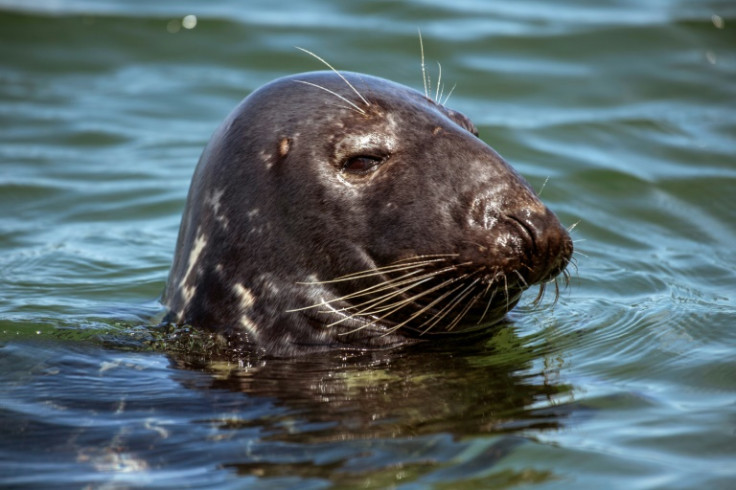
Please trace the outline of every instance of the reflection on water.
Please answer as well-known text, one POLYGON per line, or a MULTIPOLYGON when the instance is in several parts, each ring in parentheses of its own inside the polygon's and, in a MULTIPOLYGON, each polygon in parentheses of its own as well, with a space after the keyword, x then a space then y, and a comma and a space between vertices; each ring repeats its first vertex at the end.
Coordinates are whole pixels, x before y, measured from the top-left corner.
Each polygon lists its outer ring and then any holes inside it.
POLYGON ((533 484, 569 488, 732 488, 736 479, 734 434, 736 278, 736 144, 736 56, 733 48, 736 6, 720 0, 672 0, 668 2, 441 2, 434 0, 395 2, 308 0, 275 5, 271 0, 202 2, 0 0, 0 487, 233 487, 278 485, 305 488, 372 486, 494 488, 533 484), (440 60, 445 87, 456 86, 448 105, 472 118, 483 139, 524 175, 565 224, 579 223, 573 233, 578 271, 557 304, 531 305, 532 293, 513 311, 508 323, 484 339, 363 355, 321 355, 291 361, 222 356, 217 343, 196 335, 168 338, 152 327, 163 313, 156 301, 165 283, 191 173, 211 132, 244 95, 274 78, 317 68, 315 60, 293 48, 300 45, 325 57, 335 66, 388 78, 422 90, 417 27, 422 31, 428 68, 436 83, 440 60))
MULTIPOLYGON (((531 360, 540 353, 515 336, 512 328, 474 347, 426 345, 399 351, 357 354, 339 353, 293 359, 254 359, 234 363, 214 358, 211 351, 189 349, 185 355, 122 351, 105 349, 89 343, 12 342, 3 346, 0 372, 23 373, 2 383, 9 403, 3 406, 0 452, 8 454, 15 449, 28 454, 23 466, 1 468, 12 485, 38 483, 62 476, 66 464, 79 465, 73 481, 91 483, 113 474, 119 482, 186 482, 190 473, 204 472, 215 460, 223 475, 202 474, 202 482, 211 482, 237 475, 287 481, 299 479, 329 480, 338 485, 352 485, 366 480, 382 486, 402 481, 455 482, 483 477, 538 481, 553 476, 546 471, 494 469, 495 465, 521 443, 534 443, 526 431, 555 430, 578 420, 589 411, 573 403, 571 387, 560 382, 557 374, 562 365, 551 359, 544 371, 534 372, 531 360)), ((190 337, 178 345, 197 343, 190 337)))

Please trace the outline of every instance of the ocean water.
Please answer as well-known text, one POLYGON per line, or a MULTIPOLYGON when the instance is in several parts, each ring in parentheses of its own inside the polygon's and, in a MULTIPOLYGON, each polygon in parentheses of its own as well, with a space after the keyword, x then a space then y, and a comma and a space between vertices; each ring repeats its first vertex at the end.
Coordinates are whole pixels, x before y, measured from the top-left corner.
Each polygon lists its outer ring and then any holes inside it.
POLYGON ((169 2, 66 0, 0 0, 0 488, 732 488, 736 487, 736 3, 701 0, 513 2, 435 1, 169 2), (275 77, 323 68, 295 45, 317 52, 337 67, 384 77, 422 90, 418 28, 434 82, 441 64, 446 89, 456 86, 447 105, 470 116, 486 141, 530 181, 566 225, 575 224, 576 270, 557 302, 534 305, 531 290, 500 331, 481 342, 368 354, 333 354, 294 359, 225 358, 197 331, 174 341, 152 328, 163 311, 157 301, 165 284, 192 170, 212 131, 242 97, 275 77))

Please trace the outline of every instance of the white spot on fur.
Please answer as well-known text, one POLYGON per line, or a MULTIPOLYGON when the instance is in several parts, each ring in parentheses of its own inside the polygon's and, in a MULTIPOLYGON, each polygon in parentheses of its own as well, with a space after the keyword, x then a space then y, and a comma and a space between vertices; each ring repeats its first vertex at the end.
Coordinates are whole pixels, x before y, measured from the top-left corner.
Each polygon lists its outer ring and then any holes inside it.
POLYGON ((273 156, 271 152, 264 150, 263 150, 259 152, 259 156, 260 158, 264 163, 267 170, 271 169, 273 165, 273 156))
POLYGON ((253 336, 258 335, 258 330, 256 324, 244 313, 241 317, 240 322, 241 326, 249 333, 253 336))
POLYGON ((183 310, 193 297, 196 291, 196 286, 187 284, 198 262, 199 258, 207 243, 205 235, 198 230, 198 235, 194 242, 193 246, 190 252, 187 268, 187 270, 179 284, 179 289, 181 290, 184 301, 184 305, 183 310))
POLYGON ((225 215, 220 212, 222 197, 224 194, 224 190, 219 189, 212 192, 209 197, 204 202, 209 205, 212 209, 213 214, 217 222, 221 224, 224 229, 228 228, 229 221, 225 215))
POLYGON ((290 143, 288 138, 284 138, 280 141, 279 146, 279 154, 281 158, 284 158, 288 153, 290 149, 290 143))
POLYGON ((240 301, 241 309, 245 310, 251 308, 255 302, 255 298, 251 290, 245 287, 241 284, 235 284, 233 287, 233 291, 240 301))
POLYGON ((206 200, 206 202, 212 207, 215 214, 217 214, 221 205, 221 199, 225 191, 221 189, 214 190, 206 200))
POLYGON ((257 326, 250 318, 247 313, 251 309, 255 302, 255 297, 250 289, 241 284, 235 284, 233 287, 233 291, 240 301, 241 314, 240 323, 250 334, 257 334, 257 326))

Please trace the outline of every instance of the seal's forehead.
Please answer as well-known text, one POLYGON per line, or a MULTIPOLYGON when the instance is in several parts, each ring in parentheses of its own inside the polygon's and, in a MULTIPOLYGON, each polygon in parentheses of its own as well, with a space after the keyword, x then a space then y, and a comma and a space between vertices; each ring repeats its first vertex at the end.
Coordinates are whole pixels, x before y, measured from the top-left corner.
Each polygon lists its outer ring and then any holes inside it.
MULTIPOLYGON (((424 118, 429 124, 439 124, 438 119, 447 118, 464 129, 476 135, 477 131, 468 118, 458 112, 448 109, 414 89, 379 77, 353 72, 316 71, 293 75, 277 79, 259 89, 246 99, 250 108, 268 113, 271 118, 276 113, 286 116, 289 120, 288 114, 310 114, 306 118, 302 117, 300 121, 320 119, 335 121, 341 119, 345 115, 384 116, 390 113, 400 119, 409 117, 415 124, 424 118), (345 110, 341 113, 334 110, 338 107, 345 110)), ((301 124, 292 119, 292 123, 301 124)))
POLYGON ((323 104, 326 100, 341 101, 346 104, 353 103, 359 106, 370 105, 371 101, 377 102, 382 100, 388 102, 401 101, 417 103, 434 103, 412 88, 378 77, 352 72, 315 71, 298 74, 276 79, 256 91, 249 98, 260 98, 266 94, 271 99, 277 92, 280 99, 286 103, 293 103, 296 99, 301 105, 310 103, 323 104))

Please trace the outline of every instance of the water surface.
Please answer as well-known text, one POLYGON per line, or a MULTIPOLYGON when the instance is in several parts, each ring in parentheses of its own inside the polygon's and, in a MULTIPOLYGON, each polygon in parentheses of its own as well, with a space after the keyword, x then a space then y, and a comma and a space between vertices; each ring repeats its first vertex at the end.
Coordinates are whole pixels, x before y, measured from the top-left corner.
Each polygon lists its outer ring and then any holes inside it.
POLYGON ((245 487, 345 488, 352 487, 732 488, 736 482, 736 329, 736 51, 736 6, 726 1, 581 2, 369 1, 238 2, 46 1, 0 0, 0 483, 7 488, 245 487), (163 344, 153 330, 192 170, 212 131, 241 98, 275 77, 322 67, 293 46, 309 48, 343 69, 365 72, 421 89, 417 28, 421 29, 434 82, 441 62, 446 91, 456 84, 448 105, 470 116, 486 140, 527 178, 564 223, 575 227, 577 273, 556 304, 532 305, 533 290, 496 334, 475 342, 374 354, 335 354, 288 360, 224 357, 196 331, 163 344))

